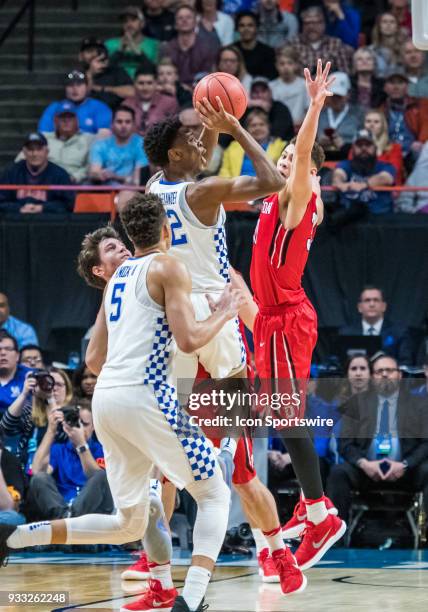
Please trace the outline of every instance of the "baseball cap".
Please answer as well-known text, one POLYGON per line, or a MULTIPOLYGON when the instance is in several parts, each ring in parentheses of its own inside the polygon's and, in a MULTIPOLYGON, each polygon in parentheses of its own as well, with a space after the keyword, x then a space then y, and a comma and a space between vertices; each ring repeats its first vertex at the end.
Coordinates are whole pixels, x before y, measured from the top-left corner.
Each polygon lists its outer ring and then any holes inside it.
POLYGON ((70 113, 76 115, 75 106, 70 100, 66 100, 60 103, 59 103, 57 108, 55 112, 55 116, 57 116, 63 114, 70 113))
POLYGON ((83 39, 82 39, 80 47, 81 52, 86 50, 89 49, 101 47, 104 47, 104 44, 102 40, 94 37, 88 37, 83 39))
POLYGON ((251 88, 256 85, 258 84, 262 84, 266 86, 268 88, 270 87, 269 82, 269 81, 266 77, 260 76, 254 76, 251 82, 251 88))
POLYGON ((122 11, 119 16, 120 20, 127 16, 132 16, 137 18, 142 21, 144 20, 144 16, 142 10, 138 7, 134 5, 127 5, 122 11))
POLYGON ((394 77, 399 77, 408 82, 410 80, 409 79, 405 71, 404 67, 400 66, 391 66, 386 72, 384 78, 386 80, 388 80, 394 77))
POLYGON ((47 140, 43 134, 39 132, 31 132, 26 138, 25 143, 24 141, 24 146, 27 146, 31 144, 38 144, 42 146, 47 146, 48 143, 47 140))
POLYGON ((342 72, 333 72, 330 76, 335 78, 334 82, 330 85, 330 90, 334 95, 341 96, 346 96, 349 92, 351 88, 351 85, 349 77, 346 73, 342 72))
POLYGON ((83 82, 87 83, 87 78, 85 74, 79 70, 72 70, 72 71, 66 74, 65 78, 66 84, 83 82))
POLYGON ((372 134, 369 130, 365 129, 362 129, 357 131, 356 135, 354 136, 353 143, 355 143, 361 141, 365 141, 367 142, 374 143, 373 135, 372 134))

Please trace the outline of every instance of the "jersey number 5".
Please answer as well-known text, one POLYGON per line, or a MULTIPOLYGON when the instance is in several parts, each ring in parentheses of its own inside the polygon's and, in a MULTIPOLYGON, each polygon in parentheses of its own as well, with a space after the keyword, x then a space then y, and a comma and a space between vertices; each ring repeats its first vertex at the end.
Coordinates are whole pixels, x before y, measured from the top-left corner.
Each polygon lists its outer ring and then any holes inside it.
POLYGON ((115 322, 119 320, 121 313, 122 302, 122 298, 121 294, 122 294, 125 288, 125 283, 116 283, 113 287, 112 295, 111 300, 111 304, 114 308, 110 314, 109 320, 112 322, 115 322))
POLYGON ((180 245, 188 243, 187 237, 182 228, 183 228, 182 224, 178 216, 174 210, 167 210, 167 215, 170 221, 172 234, 172 246, 180 245))

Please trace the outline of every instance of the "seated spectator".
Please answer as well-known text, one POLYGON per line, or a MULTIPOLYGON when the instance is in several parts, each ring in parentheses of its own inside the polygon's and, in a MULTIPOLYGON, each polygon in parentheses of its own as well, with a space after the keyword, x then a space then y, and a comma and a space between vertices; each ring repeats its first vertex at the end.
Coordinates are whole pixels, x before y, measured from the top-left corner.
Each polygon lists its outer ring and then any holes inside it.
MULTIPOLYGON (((244 121, 244 126, 253 137, 263 148, 268 156, 275 164, 279 158, 285 145, 284 141, 278 138, 273 138, 271 135, 269 118, 266 112, 259 108, 253 108, 247 115, 244 121)), ((255 176, 255 170, 249 157, 245 154, 244 150, 237 141, 233 141, 227 148, 224 153, 222 165, 218 176, 230 178, 243 175, 255 176)))
MULTIPOLYGON (((414 191, 410 192, 402 191, 399 196, 396 203, 398 211, 411 214, 418 213, 428 214, 428 191, 414 191)), ((406 180, 405 185, 411 187, 427 187, 428 165, 428 143, 425 143, 410 174, 406 180)))
POLYGON ((252 77, 248 74, 243 56, 241 50, 235 45, 230 45, 221 49, 220 50, 217 57, 216 66, 217 71, 228 73, 238 78, 245 89, 249 94, 252 81, 252 77))
POLYGON ((269 81, 263 77, 255 77, 252 83, 250 93, 250 99, 248 105, 248 109, 257 108, 262 108, 268 115, 271 128, 270 129, 272 136, 280 138, 283 140, 290 140, 294 135, 294 127, 292 117, 288 107, 278 101, 274 101, 272 97, 272 92, 269 86, 269 81))
POLYGON ((145 20, 145 25, 143 29, 143 32, 145 36, 161 41, 169 41, 175 36, 174 19, 174 13, 163 5, 159 0, 143 0, 143 9, 145 20))
POLYGON ((179 76, 179 81, 184 85, 190 88, 193 82, 195 75, 199 72, 211 72, 214 64, 219 45, 213 35, 198 33, 197 28, 196 10, 186 6, 180 6, 175 13, 175 26, 177 33, 177 37, 167 42, 163 43, 161 50, 161 57, 169 57, 177 67, 179 76))
POLYGON ((351 78, 351 89, 350 102, 357 105, 361 108, 366 110, 379 107, 385 99, 385 95, 383 90, 384 82, 375 76, 376 60, 373 50, 368 47, 360 47, 355 53, 353 57, 353 75, 351 78))
POLYGON ((65 99, 61 101, 51 103, 44 111, 38 125, 39 132, 55 132, 55 127, 54 118, 59 108, 62 108, 65 102, 69 102, 76 113, 78 120, 80 130, 86 132, 100 136, 105 136, 109 134, 109 129, 111 122, 112 113, 110 108, 104 103, 89 97, 89 88, 85 74, 76 70, 74 70, 66 75, 65 99))
POLYGON ((26 519, 19 511, 25 495, 26 484, 24 475, 19 462, 13 454, 3 447, 3 444, 0 440, 0 524, 15 525, 25 524, 26 519))
POLYGON ((176 114, 179 108, 176 98, 172 96, 163 94, 157 91, 157 86, 156 73, 154 69, 141 69, 137 71, 134 82, 135 94, 124 101, 124 106, 133 109, 135 116, 135 125, 138 132, 142 137, 151 125, 164 119, 168 116, 176 114))
POLYGON ((329 88, 333 95, 328 99, 326 107, 321 112, 318 128, 318 140, 325 150, 327 159, 343 159, 347 156, 355 135, 358 130, 362 125, 363 121, 363 115, 361 109, 357 106, 349 103, 351 85, 348 75, 342 72, 337 72, 332 75, 336 79, 329 88))
POLYGON ((400 29, 396 18, 390 12, 378 14, 372 33, 372 44, 370 47, 374 52, 376 59, 376 76, 379 78, 384 78, 389 70, 396 68, 400 64, 401 47, 405 39, 403 33, 400 29))
POLYGON ((18 319, 10 314, 10 307, 7 295, 3 293, 0 293, 0 329, 5 331, 11 336, 16 339, 19 349, 29 344, 38 344, 38 338, 35 330, 32 325, 18 319))
POLYGON ((178 71, 176 66, 169 58, 165 57, 158 62, 157 69, 157 90, 162 94, 175 98, 180 108, 191 107, 192 105, 192 94, 190 90, 181 85, 178 79, 178 71))
POLYGON ((221 7, 221 0, 196 0, 195 6, 198 16, 198 21, 199 31, 209 33, 213 31, 216 35, 221 46, 232 44, 234 40, 234 22, 231 16, 218 9, 221 7))
POLYGON ((37 189, 37 185, 71 185, 70 175, 58 165, 48 161, 49 150, 47 140, 43 134, 36 132, 28 135, 23 147, 24 159, 9 166, 2 174, 0 178, 0 184, 8 184, 21 185, 22 187, 15 191, 0 191, 0 212, 9 213, 33 214, 44 213, 65 213, 73 211, 75 194, 71 191, 42 190, 37 189))
POLYGON ((381 289, 371 285, 367 285, 361 292, 357 306, 358 312, 360 316, 357 322, 341 328, 338 334, 356 336, 360 335, 367 336, 381 336, 384 350, 398 359, 401 364, 408 364, 412 363, 412 353, 407 332, 403 327, 394 323, 385 315, 388 305, 385 300, 381 289))
POLYGON ((293 49, 289 47, 284 47, 277 50, 276 61, 276 68, 279 75, 277 79, 272 80, 269 84, 272 92, 273 100, 280 102, 288 108, 291 114, 294 125, 299 126, 302 122, 309 104, 309 100, 306 89, 305 79, 296 75, 300 69, 299 58, 297 52, 293 49))
POLYGON ((120 66, 127 72, 132 80, 140 65, 149 62, 156 64, 159 52, 159 41, 144 35, 143 30, 145 23, 143 12, 137 6, 129 5, 124 9, 120 15, 122 23, 122 36, 106 40, 105 44, 112 64, 120 66))
POLYGON ((234 15, 239 11, 250 10, 256 10, 258 2, 258 0, 223 0, 223 9, 226 13, 234 15))
POLYGON ((260 0, 258 13, 260 18, 258 33, 258 40, 263 43, 275 49, 283 45, 298 33, 298 19, 293 13, 286 10, 281 10, 279 0, 260 0))
POLYGON ((78 56, 78 60, 82 66, 82 72, 86 72, 92 59, 100 54, 100 52, 105 50, 106 48, 102 40, 94 37, 89 37, 82 40, 80 46, 80 50, 78 56))
POLYGON ((388 0, 389 8, 391 12, 396 18, 399 26, 406 36, 409 37, 412 35, 412 16, 409 7, 409 0, 388 0))
POLYGON ((140 170, 149 163, 144 152, 142 137, 135 133, 135 115, 134 110, 125 106, 119 106, 113 114, 112 133, 110 137, 94 142, 90 151, 90 178, 97 183, 112 185, 123 184, 140 185, 140 170))
POLYGON ((384 112, 377 110, 370 110, 365 114, 364 124, 364 128, 370 132, 376 146, 377 160, 390 164, 396 169, 396 184, 401 186, 403 174, 403 157, 401 145, 390 141, 388 133, 388 126, 384 112))
POLYGON ((385 0, 352 0, 352 6, 358 10, 360 14, 361 24, 360 32, 363 38, 363 44, 370 44, 373 29, 373 25, 377 16, 385 10, 385 0))
POLYGON ((25 344, 20 350, 20 358, 19 363, 24 366, 33 369, 45 369, 44 357, 41 348, 36 344, 25 344))
POLYGON ((134 94, 134 90, 132 80, 128 73, 121 67, 110 63, 109 57, 106 47, 101 47, 97 55, 90 60, 86 73, 89 88, 93 97, 103 102, 111 108, 114 109, 126 98, 134 94))
POLYGON ((271 80, 277 77, 277 73, 275 67, 275 52, 273 48, 259 41, 258 36, 259 19, 258 15, 248 11, 244 11, 236 14, 235 25, 236 29, 239 34, 239 41, 234 44, 240 51, 244 59, 246 69, 251 76, 259 75, 271 80))
POLYGON ((351 7, 341 0, 322 0, 327 20, 327 27, 326 31, 329 36, 339 38, 344 44, 349 45, 354 48, 358 48, 360 29, 361 31, 361 20, 359 11, 351 7))
POLYGON ((428 397, 428 353, 425 353, 425 355, 423 361, 423 368, 425 379, 424 383, 412 391, 413 394, 426 398, 428 397))
POLYGON ((364 354, 358 354, 350 357, 345 365, 344 371, 346 377, 342 384, 338 394, 337 401, 340 406, 346 403, 355 394, 364 392, 368 390, 370 384, 371 374, 371 368, 369 358, 364 354))
POLYGON ((33 468, 34 474, 30 483, 30 498, 37 508, 37 515, 40 520, 56 519, 93 513, 108 514, 113 512, 114 506, 107 480, 104 465, 103 449, 94 436, 94 429, 91 409, 85 405, 78 409, 77 425, 67 422, 67 418, 62 411, 56 410, 52 413, 57 417, 51 419, 47 430, 34 458, 33 468), (68 438, 67 442, 59 443, 55 441, 55 431, 59 421, 68 438))
POLYGON ((19 364, 19 353, 17 340, 4 329, 0 329, 0 414, 1 416, 20 394, 24 386, 25 378, 29 368, 19 364))
POLYGON ((351 71, 353 48, 343 43, 339 38, 331 37, 326 34, 326 19, 322 8, 318 6, 312 6, 301 12, 301 16, 302 28, 301 33, 289 41, 289 45, 293 47, 298 54, 302 65, 309 68, 311 72, 316 70, 318 58, 328 58, 332 63, 332 70, 348 73, 351 71))
POLYGON ((343 408, 344 414, 339 445, 339 449, 344 462, 333 466, 327 482, 327 494, 337 508, 341 517, 348 521, 352 491, 368 492, 374 489, 392 490, 396 489, 414 492, 422 490, 424 507, 428 512, 428 452, 426 408, 419 398, 410 395, 400 387, 401 375, 396 360, 386 356, 379 356, 372 364, 372 390, 353 396, 343 408))
MULTIPOLYGON (((411 39, 409 39, 403 43, 401 50, 401 62, 410 83, 410 87, 414 84, 418 83, 422 77, 426 76, 426 53, 416 47, 411 39)), ((409 95, 413 95, 411 91, 409 95)))
POLYGON ((83 398, 91 400, 93 396, 94 390, 97 380, 97 376, 83 363, 80 367, 75 370, 73 376, 73 381, 74 393, 77 398, 83 398))
POLYGON ((28 476, 32 474, 32 465, 35 453, 45 435, 49 422, 53 428, 55 421, 55 437, 57 441, 61 442, 68 440, 58 423, 57 417, 60 410, 71 402, 73 395, 71 382, 66 373, 53 367, 49 367, 46 371, 41 372, 44 378, 38 380, 26 369, 24 383, 0 420, 0 433, 6 436, 20 436, 15 453, 28 476))

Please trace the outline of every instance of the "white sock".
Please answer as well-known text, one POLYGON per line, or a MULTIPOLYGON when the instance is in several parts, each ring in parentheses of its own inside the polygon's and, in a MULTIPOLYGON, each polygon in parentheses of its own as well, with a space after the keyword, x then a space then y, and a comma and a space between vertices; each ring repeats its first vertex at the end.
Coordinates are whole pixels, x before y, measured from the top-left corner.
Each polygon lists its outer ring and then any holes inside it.
POLYGON ((264 549, 269 547, 269 545, 267 540, 263 534, 262 530, 257 528, 251 528, 256 547, 256 551, 257 555, 264 549))
POLYGON ((205 595, 211 577, 211 573, 206 569, 199 566, 191 566, 186 576, 185 583, 182 593, 182 596, 186 602, 189 608, 192 612, 196 611, 205 595))
POLYGON ((159 580, 161 584, 163 589, 173 589, 173 583, 171 573, 171 567, 170 563, 162 565, 153 564, 149 562, 150 576, 152 579, 159 580))
POLYGON ((282 529, 280 525, 279 527, 275 529, 268 532, 263 531, 263 535, 264 535, 268 543, 269 547, 271 553, 277 550, 283 550, 285 547, 282 534, 282 529))
POLYGON ((322 522, 327 518, 328 512, 325 503, 324 498, 320 498, 319 500, 311 500, 305 499, 305 504, 307 512, 307 519, 316 525, 322 522))
POLYGON ((234 458, 236 451, 237 447, 237 443, 235 439, 231 438, 222 438, 221 442, 220 443, 220 447, 221 451, 226 450, 231 453, 232 457, 234 458))
POLYGON ((52 535, 52 528, 50 522, 40 522, 24 525, 19 525, 7 540, 8 547, 16 549, 40 545, 47 545, 51 543, 52 535))

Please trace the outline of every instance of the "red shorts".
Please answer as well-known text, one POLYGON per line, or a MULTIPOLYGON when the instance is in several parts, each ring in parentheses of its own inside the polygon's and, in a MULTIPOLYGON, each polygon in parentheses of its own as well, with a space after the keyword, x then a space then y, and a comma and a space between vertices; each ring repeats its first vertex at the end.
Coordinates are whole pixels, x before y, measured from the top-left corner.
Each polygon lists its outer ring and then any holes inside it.
MULTIPOLYGON (((251 481, 257 474, 254 464, 253 445, 252 439, 246 435, 243 435, 237 442, 237 447, 234 459, 234 470, 232 478, 233 485, 242 485, 251 481)), ((220 446, 220 439, 210 439, 217 448, 220 446)))

